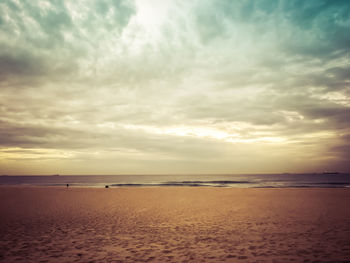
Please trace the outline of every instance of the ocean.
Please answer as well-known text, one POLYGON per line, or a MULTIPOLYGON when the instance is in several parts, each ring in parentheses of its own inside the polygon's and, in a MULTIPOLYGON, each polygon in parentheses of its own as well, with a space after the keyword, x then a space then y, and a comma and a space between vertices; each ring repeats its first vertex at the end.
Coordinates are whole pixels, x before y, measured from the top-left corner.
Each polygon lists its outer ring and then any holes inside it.
POLYGON ((337 188, 341 188, 350 187, 350 174, 341 173, 339 174, 250 174, 240 175, 236 174, 216 175, 85 175, 35 176, 0 176, 0 185, 6 186, 65 186, 68 184, 73 187, 104 187, 107 185, 112 188, 119 187, 164 187, 168 186, 179 187, 220 187, 243 188, 337 188))

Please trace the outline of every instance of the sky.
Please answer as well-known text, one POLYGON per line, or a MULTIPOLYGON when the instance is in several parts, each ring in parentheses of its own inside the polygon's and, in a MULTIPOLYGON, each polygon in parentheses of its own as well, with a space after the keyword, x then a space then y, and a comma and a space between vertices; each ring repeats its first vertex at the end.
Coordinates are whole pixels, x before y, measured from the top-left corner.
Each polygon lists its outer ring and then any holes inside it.
POLYGON ((0 0, 0 174, 179 174, 316 172, 331 171, 350 172, 350 1, 344 0, 256 0, 192 0, 110 0, 90 1, 0 0))

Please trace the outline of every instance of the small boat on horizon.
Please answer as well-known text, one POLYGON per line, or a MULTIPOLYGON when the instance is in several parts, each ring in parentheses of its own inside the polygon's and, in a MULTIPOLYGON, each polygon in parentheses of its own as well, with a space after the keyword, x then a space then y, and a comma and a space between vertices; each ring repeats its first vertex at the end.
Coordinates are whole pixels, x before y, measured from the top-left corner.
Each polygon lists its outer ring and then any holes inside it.
POLYGON ((54 174, 51 176, 59 176, 59 174, 54 174))

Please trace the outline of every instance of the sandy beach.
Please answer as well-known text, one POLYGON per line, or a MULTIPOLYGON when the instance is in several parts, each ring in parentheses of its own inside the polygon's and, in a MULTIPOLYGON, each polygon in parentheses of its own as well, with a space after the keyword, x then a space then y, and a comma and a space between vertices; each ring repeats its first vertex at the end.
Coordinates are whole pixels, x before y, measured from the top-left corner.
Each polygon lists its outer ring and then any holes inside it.
POLYGON ((172 187, 154 188, 115 188, 111 189, 42 187, 0 187, 0 261, 5 262, 128 262, 143 261, 168 262, 350 262, 350 189, 249 189, 172 187))

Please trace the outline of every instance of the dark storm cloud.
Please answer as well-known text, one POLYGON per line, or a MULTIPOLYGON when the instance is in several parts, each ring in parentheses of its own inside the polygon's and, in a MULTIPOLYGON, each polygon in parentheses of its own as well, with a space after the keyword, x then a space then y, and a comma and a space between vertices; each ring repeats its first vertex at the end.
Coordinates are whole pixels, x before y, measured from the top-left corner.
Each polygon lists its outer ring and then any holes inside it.
POLYGON ((326 57, 332 58, 335 56, 349 54, 350 38, 348 33, 350 29, 349 19, 350 17, 350 6, 348 1, 340 0, 331 1, 333 0, 315 1, 284 1, 283 5, 283 9, 285 13, 285 17, 295 25, 301 29, 300 34, 295 36, 297 38, 307 33, 311 34, 314 37, 311 39, 307 39, 306 44, 302 44, 302 39, 298 40, 294 47, 291 45, 292 52, 296 51, 305 56, 326 57))
POLYGON ((0 55, 0 81, 10 78, 14 76, 35 76, 42 75, 47 73, 45 61, 41 57, 36 57, 29 53, 15 52, 9 53, 3 52, 0 55))
MULTIPOLYGON (((79 139, 82 134, 78 131, 71 129, 67 128, 51 127, 39 125, 27 124, 27 125, 5 122, 7 121, 0 121, 1 126, 0 131, 0 145, 5 148, 8 147, 36 148, 38 147, 49 148, 54 148, 59 146, 65 148, 68 146, 71 148, 79 147, 79 139)), ((84 144, 80 144, 81 148, 84 144)))
POLYGON ((350 39, 349 31, 350 5, 348 1, 336 0, 286 1, 288 0, 272 1, 260 1, 251 0, 247 1, 221 1, 217 2, 209 1, 200 1, 198 10, 196 13, 197 17, 198 33, 205 42, 218 36, 225 38, 230 38, 231 29, 235 30, 241 26, 246 29, 251 30, 257 40, 261 41, 265 41, 264 35, 274 35, 276 42, 280 48, 292 56, 305 56, 310 58, 327 59, 333 59, 340 56, 349 55, 350 39))
POLYGON ((350 67, 348 66, 346 67, 335 67, 327 69, 324 73, 324 75, 322 79, 324 81, 317 84, 321 85, 326 85, 329 90, 343 90, 348 93, 350 86, 350 67))
MULTIPOLYGON (((92 1, 89 6, 79 1, 74 4, 76 14, 69 9, 69 2, 59 1, 40 2, 32 1, 5 1, 0 4, 0 34, 4 37, 0 37, 0 79, 18 83, 22 77, 26 80, 44 77, 50 80, 59 78, 64 79, 67 74, 79 74, 80 67, 89 57, 89 53, 98 47, 101 36, 99 32, 103 30, 112 34, 119 34, 127 24, 130 18, 136 12, 132 1, 92 1), (112 17, 107 16, 108 11, 112 17)), ((34 81, 35 86, 39 84, 34 81)))

